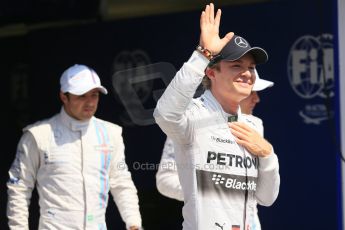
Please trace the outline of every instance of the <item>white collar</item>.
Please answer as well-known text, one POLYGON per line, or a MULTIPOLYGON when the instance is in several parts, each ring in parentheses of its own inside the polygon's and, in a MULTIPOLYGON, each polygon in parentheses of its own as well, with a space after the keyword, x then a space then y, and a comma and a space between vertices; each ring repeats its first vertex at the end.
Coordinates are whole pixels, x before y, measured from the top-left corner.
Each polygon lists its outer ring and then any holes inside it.
MULTIPOLYGON (((235 114, 230 114, 225 112, 220 104, 213 95, 211 91, 206 89, 203 95, 201 95, 201 100, 203 100, 207 103, 209 108, 215 112, 217 111, 220 112, 224 120, 228 121, 228 117, 232 116, 235 114)), ((242 121, 243 120, 240 106, 239 105, 237 111, 238 121, 242 121)))
POLYGON ((62 106, 60 113, 61 120, 63 124, 69 128, 74 131, 85 130, 89 127, 90 122, 94 117, 86 121, 83 121, 77 120, 73 118, 67 114, 63 107, 62 106))

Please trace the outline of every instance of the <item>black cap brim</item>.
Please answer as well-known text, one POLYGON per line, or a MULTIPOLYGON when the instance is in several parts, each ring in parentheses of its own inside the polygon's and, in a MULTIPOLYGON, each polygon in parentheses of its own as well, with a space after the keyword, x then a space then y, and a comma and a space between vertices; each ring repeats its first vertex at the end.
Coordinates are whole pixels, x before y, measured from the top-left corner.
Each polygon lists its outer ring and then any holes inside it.
POLYGON ((219 60, 234 61, 238 60, 246 54, 248 53, 252 54, 256 64, 262 64, 268 61, 268 56, 267 52, 263 49, 259 47, 252 47, 244 52, 236 53, 232 53, 232 55, 230 56, 224 57, 222 54, 219 60))
POLYGON ((239 59, 245 55, 245 54, 249 53, 253 55, 254 60, 256 64, 262 64, 268 61, 268 55, 266 51, 259 47, 253 47, 242 53, 234 54, 230 56, 226 57, 225 57, 222 55, 218 55, 213 58, 208 65, 209 67, 217 63, 222 60, 227 61, 235 61, 239 59))
POLYGON ((253 47, 249 49, 246 53, 251 53, 253 56, 256 63, 257 64, 262 64, 266 62, 267 62, 268 58, 268 56, 267 52, 263 49, 259 47, 253 47))

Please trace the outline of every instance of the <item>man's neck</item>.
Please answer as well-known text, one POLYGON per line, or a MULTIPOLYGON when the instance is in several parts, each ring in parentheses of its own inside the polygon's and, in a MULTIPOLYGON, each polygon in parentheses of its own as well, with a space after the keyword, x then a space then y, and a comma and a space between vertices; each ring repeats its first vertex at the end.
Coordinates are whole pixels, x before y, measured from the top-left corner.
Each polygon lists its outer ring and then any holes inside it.
POLYGON ((216 93, 211 90, 211 92, 215 98, 221 106, 224 111, 229 114, 237 114, 238 109, 239 105, 239 101, 234 100, 234 98, 227 98, 221 95, 216 93))

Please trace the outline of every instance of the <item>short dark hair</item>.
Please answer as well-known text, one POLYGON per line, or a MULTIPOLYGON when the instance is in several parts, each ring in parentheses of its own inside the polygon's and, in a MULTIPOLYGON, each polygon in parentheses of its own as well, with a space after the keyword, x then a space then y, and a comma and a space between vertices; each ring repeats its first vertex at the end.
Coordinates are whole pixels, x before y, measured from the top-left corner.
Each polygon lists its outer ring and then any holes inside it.
MULTIPOLYGON (((205 74, 204 78, 203 76, 202 84, 204 89, 206 90, 211 88, 211 81, 207 75, 205 74)), ((214 69, 218 71, 220 71, 220 61, 219 61, 215 63, 213 63, 206 68, 214 69)))

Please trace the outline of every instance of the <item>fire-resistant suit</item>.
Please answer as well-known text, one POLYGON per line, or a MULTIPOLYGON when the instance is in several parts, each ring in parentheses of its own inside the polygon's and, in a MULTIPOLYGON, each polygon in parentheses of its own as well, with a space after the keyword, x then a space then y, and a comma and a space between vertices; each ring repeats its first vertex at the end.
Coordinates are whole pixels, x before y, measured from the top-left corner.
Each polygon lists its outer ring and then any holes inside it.
MULTIPOLYGON (((156 174, 156 183, 158 191, 163 195, 170 198, 175 199, 179 201, 183 201, 183 194, 181 184, 178 175, 176 163, 174 145, 172 139, 168 138, 165 141, 160 163, 158 170, 156 174)), ((245 115, 247 120, 254 123, 252 124, 258 128, 259 133, 263 136, 263 127, 261 119, 252 115, 245 115)), ((260 221, 257 214, 255 217, 255 230, 261 230, 261 226, 260 221)))
MULTIPOLYGON (((182 187, 184 200, 183 215, 184 219, 183 230, 200 230, 221 229, 252 230, 256 229, 255 223, 256 211, 256 202, 262 205, 269 206, 274 202, 278 195, 280 182, 278 158, 273 151, 268 157, 258 157, 250 153, 242 146, 237 143, 228 126, 228 118, 232 115, 225 112, 209 90, 195 100, 193 96, 204 75, 204 71, 209 61, 199 53, 195 51, 191 57, 178 72, 158 102, 154 114, 157 123, 174 143, 178 173, 182 187)), ((259 128, 244 115, 243 116, 239 107, 237 115, 239 121, 245 123, 260 132, 259 128)))
POLYGON ((80 122, 68 116, 62 107, 60 113, 47 120, 40 121, 25 128, 24 133, 18 145, 16 157, 9 171, 7 217, 8 215, 10 229, 28 229, 28 209, 32 191, 36 185, 39 196, 40 216, 39 229, 61 229, 65 230, 80 229, 106 229, 105 215, 108 199, 108 194, 110 190, 126 226, 141 226, 141 219, 136 188, 133 183, 125 162, 124 147, 122 136, 122 128, 109 122, 93 117, 88 122, 80 122))

